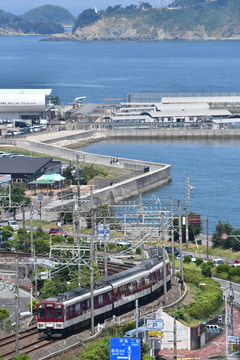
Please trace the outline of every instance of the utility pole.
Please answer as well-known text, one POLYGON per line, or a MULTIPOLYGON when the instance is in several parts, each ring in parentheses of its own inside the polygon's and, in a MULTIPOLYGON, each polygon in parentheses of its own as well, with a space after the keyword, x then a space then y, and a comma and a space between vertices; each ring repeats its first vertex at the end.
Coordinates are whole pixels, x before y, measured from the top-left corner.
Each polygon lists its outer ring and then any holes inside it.
POLYGON ((136 338, 138 338, 138 334, 139 318, 139 312, 138 301, 136 298, 135 305, 135 314, 136 330, 136 338))
POLYGON ((31 255, 33 258, 34 254, 34 250, 33 235, 33 222, 32 224, 33 216, 33 203, 31 203, 30 208, 30 239, 31 255))
POLYGON ((173 338, 174 342, 173 340, 174 350, 174 360, 177 360, 177 330, 176 319, 174 316, 174 327, 173 331, 174 339, 173 338))
POLYGON ((164 239, 165 241, 165 228, 164 221, 165 219, 164 212, 161 213, 162 233, 161 231, 162 237, 162 242, 163 260, 163 270, 164 288, 164 305, 166 306, 168 302, 167 292, 166 275, 166 253, 164 239))
POLYGON ((185 208, 186 214, 186 223, 185 221, 186 225, 186 247, 188 247, 189 239, 189 233, 188 222, 189 206, 189 178, 187 173, 186 176, 186 206, 185 204, 186 210, 185 208))
POLYGON ((174 216, 173 203, 173 199, 174 198, 170 197, 170 209, 171 225, 171 237, 172 253, 172 273, 174 279, 175 277, 175 263, 174 246, 174 216))
POLYGON ((182 221, 181 214, 181 204, 179 199, 178 201, 178 219, 179 233, 179 237, 180 253, 180 275, 182 283, 183 284, 184 279, 183 266, 183 262, 182 245, 182 226, 181 219, 182 221))
POLYGON ((25 214, 25 204, 23 203, 22 207, 22 211, 23 227, 23 239, 24 251, 26 254, 27 249, 26 244, 26 229, 25 214))
POLYGON ((19 352, 19 260, 17 257, 15 260, 15 353, 16 357, 18 356, 19 352))
POLYGON ((105 277, 109 276, 108 275, 107 260, 108 260, 107 255, 107 246, 106 241, 107 243, 106 230, 106 221, 104 217, 103 227, 104 235, 104 267, 105 277))
POLYGON ((91 187, 91 218, 92 234, 90 238, 90 287, 91 307, 91 335, 94 335, 94 277, 93 268, 94 250, 94 241, 95 231, 96 217, 96 213, 94 208, 93 207, 93 191, 91 187))

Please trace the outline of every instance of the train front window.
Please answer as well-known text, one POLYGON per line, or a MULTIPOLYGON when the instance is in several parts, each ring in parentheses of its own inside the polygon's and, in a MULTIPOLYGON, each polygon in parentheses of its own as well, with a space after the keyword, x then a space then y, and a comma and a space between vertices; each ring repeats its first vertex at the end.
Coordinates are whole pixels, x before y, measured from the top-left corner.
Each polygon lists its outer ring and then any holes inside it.
POLYGON ((44 318, 44 308, 39 308, 38 311, 38 318, 44 318))
POLYGON ((52 319, 53 315, 53 309, 51 308, 47 308, 47 317, 48 319, 52 319))
POLYGON ((60 319, 61 317, 61 309, 55 309, 55 317, 56 319, 60 319))

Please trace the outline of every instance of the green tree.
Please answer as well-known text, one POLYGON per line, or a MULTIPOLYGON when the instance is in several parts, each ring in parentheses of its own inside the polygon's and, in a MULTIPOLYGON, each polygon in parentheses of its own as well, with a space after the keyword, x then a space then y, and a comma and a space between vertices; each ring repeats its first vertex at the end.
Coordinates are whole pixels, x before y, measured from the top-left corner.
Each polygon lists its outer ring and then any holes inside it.
POLYGON ((61 279, 61 282, 57 282, 54 280, 46 280, 45 279, 44 284, 41 290, 41 296, 44 298, 46 298, 54 296, 60 293, 64 292, 68 290, 66 281, 63 281, 63 279, 61 279))
POLYGON ((10 311, 8 309, 4 308, 0 308, 0 321, 2 321, 6 319, 10 316, 10 311))
POLYGON ((231 247, 231 243, 232 243, 231 239, 224 240, 221 238, 222 234, 226 233, 228 235, 232 233, 233 229, 233 228, 227 221, 226 223, 219 221, 217 225, 216 224, 216 229, 212 236, 212 239, 213 247, 222 247, 226 248, 231 247))
POLYGON ((14 232, 12 227, 8 225, 6 226, 4 226, 1 231, 2 239, 5 242, 9 240, 9 238, 11 238, 12 237, 14 232))
POLYGON ((86 9, 88 10, 84 10, 77 18, 73 27, 73 33, 78 27, 82 28, 86 26, 90 25, 97 21, 99 18, 99 14, 93 9, 86 9))
POLYGON ((49 96, 49 98, 48 98, 51 102, 52 104, 56 105, 60 105, 61 103, 60 98, 57 96, 49 96))
POLYGON ((17 208, 18 209, 24 207, 28 207, 31 203, 31 198, 26 196, 25 195, 25 188, 23 184, 18 182, 16 182, 11 184, 11 205, 8 210, 13 213, 13 216, 15 220, 17 208))
MULTIPOLYGON (((90 270, 89 266, 85 265, 84 264, 81 268, 81 284, 82 286, 86 285, 90 285, 90 270)), ((93 263, 93 270, 94 282, 95 282, 101 278, 99 269, 97 264, 95 263, 93 263)))
POLYGON ((201 266, 201 272, 203 276, 207 277, 211 277, 211 271, 212 267, 208 264, 206 263, 202 263, 201 266))
MULTIPOLYGON (((202 230, 202 224, 198 224, 200 225, 189 225, 189 241, 194 241, 196 236, 200 234, 202 230)), ((182 227, 182 241, 185 242, 186 242, 186 227, 184 224, 182 227)), ((174 232, 174 241, 179 242, 179 232, 180 231, 176 230, 174 232)), ((174 226, 177 227, 178 225, 178 218, 175 218, 174 221, 174 226)), ((192 215, 194 214, 192 213, 191 213, 192 215)))
POLYGON ((38 302, 37 299, 32 299, 32 301, 27 304, 27 307, 30 311, 32 307, 33 314, 34 313, 38 312, 37 311, 37 306, 38 302))

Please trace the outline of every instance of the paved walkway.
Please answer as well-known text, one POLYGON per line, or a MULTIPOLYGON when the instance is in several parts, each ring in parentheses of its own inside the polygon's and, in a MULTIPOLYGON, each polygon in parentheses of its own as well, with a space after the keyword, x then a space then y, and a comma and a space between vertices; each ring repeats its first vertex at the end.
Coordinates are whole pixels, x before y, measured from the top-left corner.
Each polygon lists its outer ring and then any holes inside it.
MULTIPOLYGON (((211 342, 210 342, 200 349, 196 350, 185 350, 181 349, 177 350, 177 360, 188 360, 192 359, 199 360, 204 360, 213 357, 222 356, 226 356, 226 335, 225 331, 216 338, 211 342)), ((240 310, 234 308, 233 313, 233 334, 236 336, 240 336, 240 328, 239 330, 240 322, 240 310)), ((174 358, 173 349, 165 349, 160 351, 159 355, 169 360, 173 360, 174 358)), ((232 360, 236 357, 231 357, 232 360)), ((230 354, 230 349, 229 352, 230 354)))

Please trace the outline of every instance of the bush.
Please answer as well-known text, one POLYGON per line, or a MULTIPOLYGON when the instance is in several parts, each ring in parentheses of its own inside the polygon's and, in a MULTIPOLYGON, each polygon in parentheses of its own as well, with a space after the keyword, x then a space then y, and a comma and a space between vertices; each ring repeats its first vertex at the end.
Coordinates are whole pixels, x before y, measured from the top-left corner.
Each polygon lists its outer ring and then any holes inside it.
POLYGON ((196 263, 197 266, 199 266, 205 261, 201 258, 197 258, 195 263, 196 263))
POLYGON ((142 251, 141 252, 141 248, 137 247, 139 248, 136 248, 136 255, 141 255, 142 251))
POLYGON ((172 312, 171 316, 174 317, 178 320, 183 320, 183 321, 186 319, 186 315, 184 310, 183 309, 180 309, 176 310, 173 314, 172 312))
POLYGON ((187 282, 194 284, 197 286, 198 286, 198 285, 202 280, 202 275, 196 271, 188 270, 190 269, 185 269, 184 274, 184 281, 187 282))
POLYGON ((192 259, 190 256, 186 255, 185 257, 184 255, 184 259, 183 262, 186 263, 191 263, 192 259))
POLYGON ((222 273, 229 273, 229 271, 231 268, 229 265, 225 264, 221 264, 216 267, 216 272, 217 274, 222 273))
POLYGON ((211 269, 212 269, 211 265, 207 264, 209 263, 204 263, 204 261, 201 265, 201 272, 203 276, 207 277, 211 277, 212 273, 211 275, 211 269))

